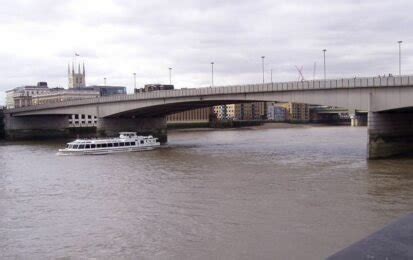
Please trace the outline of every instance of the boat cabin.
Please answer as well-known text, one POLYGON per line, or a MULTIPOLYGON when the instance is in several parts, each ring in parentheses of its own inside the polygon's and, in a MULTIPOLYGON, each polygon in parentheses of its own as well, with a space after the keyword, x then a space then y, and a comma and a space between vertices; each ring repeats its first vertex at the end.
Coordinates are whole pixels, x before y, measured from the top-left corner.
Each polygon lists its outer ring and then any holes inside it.
POLYGON ((135 132, 121 132, 119 138, 103 139, 79 139, 69 143, 66 145, 66 149, 84 150, 85 149, 112 149, 116 150, 124 148, 137 147, 153 146, 158 144, 157 142, 157 138, 153 138, 153 136, 137 136, 135 132))

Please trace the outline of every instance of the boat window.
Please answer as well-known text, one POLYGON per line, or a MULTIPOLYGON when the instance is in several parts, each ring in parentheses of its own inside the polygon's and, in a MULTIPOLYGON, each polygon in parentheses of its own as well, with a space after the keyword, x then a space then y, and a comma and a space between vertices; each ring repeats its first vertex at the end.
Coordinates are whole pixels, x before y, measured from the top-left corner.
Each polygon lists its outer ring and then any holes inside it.
POLYGON ((113 143, 108 143, 108 147, 113 147, 113 143))
POLYGON ((87 149, 90 149, 90 144, 88 144, 84 147, 87 149))
POLYGON ((79 149, 84 149, 85 147, 85 145, 79 145, 79 149))
POLYGON ((97 144, 97 148, 101 148, 103 146, 101 144, 97 144))
POLYGON ((119 145, 119 143, 114 143, 114 147, 118 147, 119 145))
POLYGON ((120 142, 120 146, 124 146, 125 144, 126 143, 120 142))
POLYGON ((91 148, 93 149, 97 147, 96 146, 95 144, 91 144, 91 148))
POLYGON ((73 149, 78 149, 78 145, 73 145, 73 149))
POLYGON ((144 144, 144 141, 142 140, 140 140, 140 144, 144 144))
POLYGON ((107 146, 107 143, 103 143, 102 146, 104 148, 108 147, 107 146))
POLYGON ((126 142, 125 145, 126 146, 130 146, 130 142, 126 142))
POLYGON ((135 146, 137 144, 134 142, 129 143, 132 145, 130 146, 135 146))

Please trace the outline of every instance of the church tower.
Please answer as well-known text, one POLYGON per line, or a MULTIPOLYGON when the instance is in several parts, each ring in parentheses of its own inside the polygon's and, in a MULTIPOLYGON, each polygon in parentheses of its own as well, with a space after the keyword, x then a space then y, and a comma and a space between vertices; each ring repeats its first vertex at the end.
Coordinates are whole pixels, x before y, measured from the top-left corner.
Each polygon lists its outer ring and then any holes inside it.
POLYGON ((86 86, 85 77, 85 66, 83 62, 83 71, 81 72, 80 64, 78 64, 78 70, 76 74, 74 67, 74 64, 72 63, 71 69, 70 67, 70 63, 68 66, 68 88, 82 88, 86 86))

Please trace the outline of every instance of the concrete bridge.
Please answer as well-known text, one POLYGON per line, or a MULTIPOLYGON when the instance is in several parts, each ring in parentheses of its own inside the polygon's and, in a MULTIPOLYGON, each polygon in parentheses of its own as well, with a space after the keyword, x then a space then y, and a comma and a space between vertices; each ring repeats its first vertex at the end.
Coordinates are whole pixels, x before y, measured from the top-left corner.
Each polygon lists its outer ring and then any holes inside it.
POLYGON ((413 151, 413 76, 394 76, 388 77, 351 78, 326 80, 240 85, 206 88, 157 91, 130 95, 103 97, 71 101, 5 110, 6 135, 11 139, 48 135, 63 136, 67 134, 68 123, 67 116, 73 114, 82 114, 95 115, 99 118, 98 123, 98 133, 105 135, 115 135, 120 131, 131 130, 144 134, 151 133, 166 141, 166 115, 186 110, 216 105, 260 101, 294 102, 339 107, 345 108, 352 112, 353 118, 357 119, 357 111, 368 111, 368 158, 381 158, 413 151))

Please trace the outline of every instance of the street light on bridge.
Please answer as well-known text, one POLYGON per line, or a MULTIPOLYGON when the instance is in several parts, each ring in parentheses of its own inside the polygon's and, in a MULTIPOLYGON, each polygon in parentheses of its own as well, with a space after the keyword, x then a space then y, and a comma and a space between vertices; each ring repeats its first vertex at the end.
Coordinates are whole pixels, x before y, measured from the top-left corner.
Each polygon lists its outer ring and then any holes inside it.
POLYGON ((265 83, 264 72, 264 62, 265 56, 261 56, 262 62, 262 75, 263 85, 265 83))
POLYGON ((271 79, 271 83, 273 83, 273 69, 271 69, 271 75, 270 73, 271 79))
POLYGON ((326 51, 328 50, 324 49, 322 50, 323 52, 324 66, 324 81, 326 81, 326 51))
POLYGON ((173 68, 169 67, 169 82, 171 86, 172 84, 171 77, 171 73, 172 69, 173 68))
POLYGON ((134 89, 136 89, 136 73, 133 73, 134 81, 134 89))
POLYGON ((215 86, 214 85, 214 62, 211 62, 211 87, 215 86))
POLYGON ((399 76, 401 76, 401 45, 402 41, 400 41, 402 40, 398 41, 399 49, 399 76))

